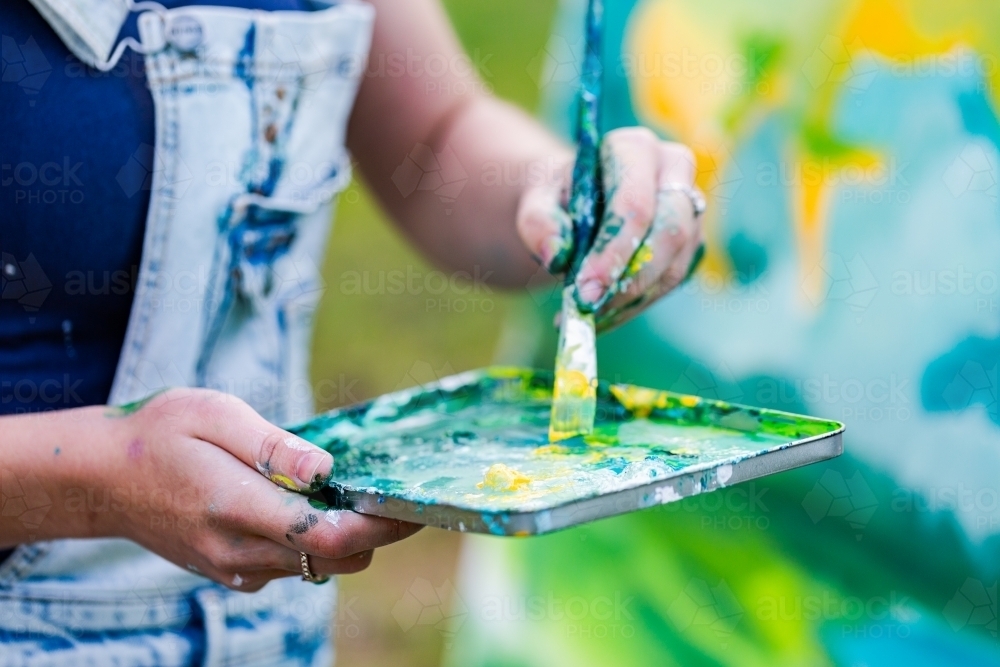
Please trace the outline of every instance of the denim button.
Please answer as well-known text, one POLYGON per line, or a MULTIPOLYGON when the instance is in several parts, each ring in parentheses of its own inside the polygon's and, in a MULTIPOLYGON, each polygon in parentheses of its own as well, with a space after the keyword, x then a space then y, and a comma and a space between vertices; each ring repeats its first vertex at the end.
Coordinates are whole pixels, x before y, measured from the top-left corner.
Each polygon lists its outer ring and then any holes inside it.
POLYGON ((173 47, 182 52, 189 52, 193 51, 202 43, 203 37, 203 32, 201 24, 198 20, 191 16, 185 15, 181 15, 171 19, 168 29, 168 40, 173 47))

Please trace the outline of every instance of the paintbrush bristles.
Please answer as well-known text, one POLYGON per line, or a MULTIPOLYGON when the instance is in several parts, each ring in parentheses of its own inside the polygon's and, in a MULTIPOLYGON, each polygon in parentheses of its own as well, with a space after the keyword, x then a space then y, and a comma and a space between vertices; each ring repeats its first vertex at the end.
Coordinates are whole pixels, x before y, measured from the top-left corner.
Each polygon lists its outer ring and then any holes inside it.
POLYGON ((586 435, 593 432, 596 410, 597 367, 595 322, 593 313, 580 313, 575 300, 572 285, 563 290, 562 314, 553 391, 553 399, 549 433, 550 441, 556 441, 579 435, 586 435))

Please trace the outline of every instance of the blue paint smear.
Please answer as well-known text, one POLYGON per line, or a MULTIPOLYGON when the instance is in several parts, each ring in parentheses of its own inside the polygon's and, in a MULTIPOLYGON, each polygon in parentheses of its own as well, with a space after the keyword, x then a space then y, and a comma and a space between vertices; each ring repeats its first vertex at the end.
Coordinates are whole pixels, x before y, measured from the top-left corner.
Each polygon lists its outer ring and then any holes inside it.
POLYGON ((983 136, 988 139, 1000 150, 1000 124, 992 107, 981 91, 967 91, 959 93, 955 98, 960 111, 964 125, 970 133, 983 136))
POLYGON ((240 52, 238 53, 234 72, 235 77, 243 80, 248 89, 252 90, 254 86, 254 65, 256 28, 255 24, 251 24, 245 36, 244 44, 240 52))
POLYGON ((977 404, 985 406, 989 418, 1000 427, 1000 410, 998 406, 998 368, 1000 364, 1000 339, 989 339, 978 337, 970 337, 958 344, 955 348, 928 364, 921 381, 921 399, 923 407, 930 412, 958 412, 977 404))

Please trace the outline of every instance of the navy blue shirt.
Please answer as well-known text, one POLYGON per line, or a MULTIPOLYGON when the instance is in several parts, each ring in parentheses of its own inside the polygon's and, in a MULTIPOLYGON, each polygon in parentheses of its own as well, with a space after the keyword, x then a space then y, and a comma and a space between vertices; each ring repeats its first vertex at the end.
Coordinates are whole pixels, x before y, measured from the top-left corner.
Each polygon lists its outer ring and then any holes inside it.
MULTIPOLYGON (((3 69, 0 84, 0 271, 0 415, 106 403, 126 330, 140 260, 149 193, 155 109, 144 77, 142 56, 128 51, 112 72, 104 73, 88 68, 75 58, 27 0, 4 0, 0 5, 3 69)), ((253 0, 201 3, 161 0, 166 7, 195 4, 229 5, 258 9, 309 9, 307 0, 253 0)), ((135 34, 134 14, 122 34, 135 34)))

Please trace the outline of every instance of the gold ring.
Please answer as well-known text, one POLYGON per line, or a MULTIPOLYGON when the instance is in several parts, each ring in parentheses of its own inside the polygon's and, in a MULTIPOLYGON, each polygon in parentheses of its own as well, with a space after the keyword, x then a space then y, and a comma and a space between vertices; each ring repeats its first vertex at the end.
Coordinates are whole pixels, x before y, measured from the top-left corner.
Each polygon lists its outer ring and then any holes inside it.
POLYGON ((317 576, 313 574, 310 568, 307 554, 303 552, 300 552, 300 562, 302 573, 302 580, 318 584, 324 583, 329 580, 329 576, 317 576))

